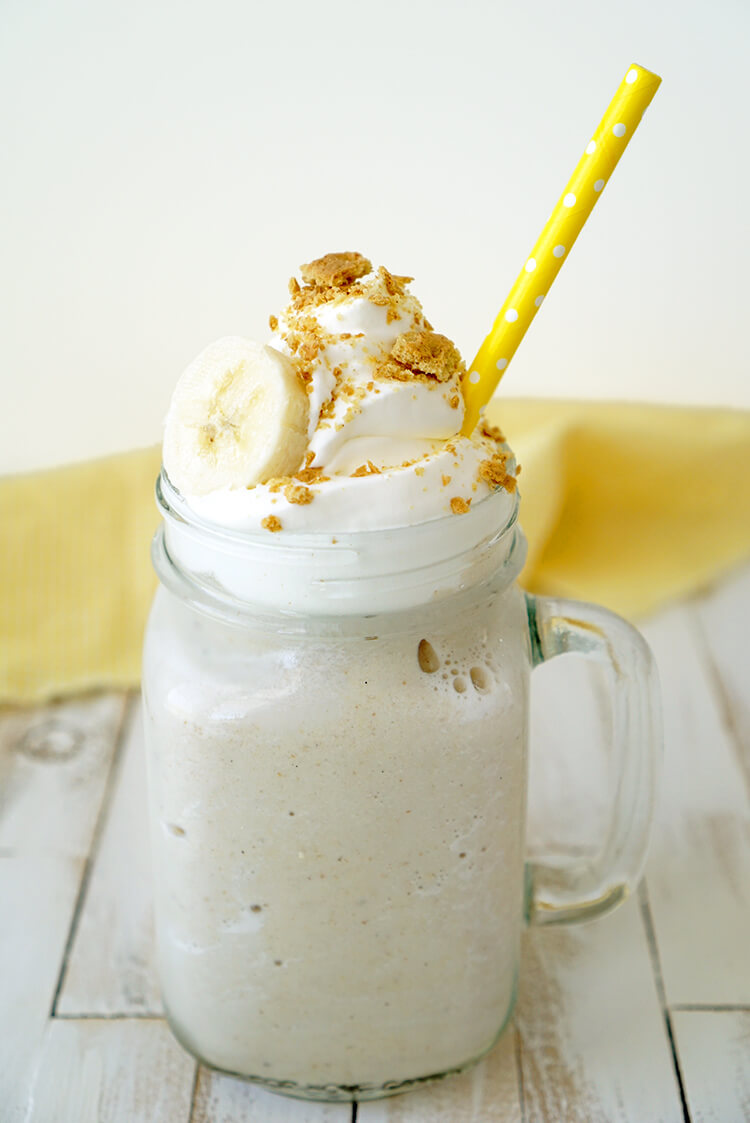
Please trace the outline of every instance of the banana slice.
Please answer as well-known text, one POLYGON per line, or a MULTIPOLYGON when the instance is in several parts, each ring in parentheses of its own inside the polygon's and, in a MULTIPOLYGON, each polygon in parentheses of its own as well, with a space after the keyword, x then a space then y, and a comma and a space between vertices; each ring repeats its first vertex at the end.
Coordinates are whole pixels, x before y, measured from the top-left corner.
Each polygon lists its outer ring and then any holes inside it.
POLYGON ((202 495, 217 489, 247 487, 295 472, 301 465, 307 445, 309 407, 307 391, 289 359, 273 348, 239 337, 227 337, 210 344, 184 371, 175 388, 166 420, 163 447, 163 462, 170 480, 183 494, 202 495))

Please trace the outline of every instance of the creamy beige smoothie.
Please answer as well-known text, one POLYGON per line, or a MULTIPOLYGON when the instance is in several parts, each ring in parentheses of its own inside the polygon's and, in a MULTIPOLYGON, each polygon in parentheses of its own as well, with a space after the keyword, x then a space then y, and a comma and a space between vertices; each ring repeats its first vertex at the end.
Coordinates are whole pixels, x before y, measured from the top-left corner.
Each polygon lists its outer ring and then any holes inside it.
POLYGON ((512 584, 523 557, 515 522, 515 461, 497 430, 460 438, 463 364, 451 342, 433 331, 406 282, 354 254, 341 254, 305 266, 286 309, 271 320, 273 353, 233 338, 197 359, 175 394, 165 440, 167 534, 156 564, 163 582, 152 613, 145 653, 144 690, 150 769, 160 975, 170 1021, 179 1039, 206 1063, 289 1090, 363 1097, 462 1067, 489 1049, 513 1007, 523 902, 523 844, 529 656, 524 600, 512 584), (254 379, 260 386, 245 424, 254 379))
POLYGON ((231 665, 191 664, 184 651, 215 646, 218 622, 205 620, 202 635, 181 643, 184 621, 166 593, 155 608, 152 644, 160 665, 145 668, 152 687, 146 699, 156 760, 152 769, 160 975, 169 1016, 179 1038, 208 1063, 230 1071, 308 1086, 342 1085, 375 1086, 437 1074, 470 1061, 489 1048, 510 1011, 516 979, 522 896, 527 667, 519 665, 513 640, 526 626, 517 596, 505 599, 486 626, 468 629, 464 615, 431 632, 429 672, 412 635, 386 633, 361 643, 344 634, 335 649, 310 637, 293 658, 280 636, 236 644, 231 665), (504 644, 515 651, 510 666, 502 654, 504 644))

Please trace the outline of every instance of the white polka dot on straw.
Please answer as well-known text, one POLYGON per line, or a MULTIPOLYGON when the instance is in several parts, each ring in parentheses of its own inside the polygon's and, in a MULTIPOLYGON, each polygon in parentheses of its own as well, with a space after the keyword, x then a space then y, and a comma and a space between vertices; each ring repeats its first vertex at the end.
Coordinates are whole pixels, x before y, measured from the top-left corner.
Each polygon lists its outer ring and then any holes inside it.
POLYGON ((626 131, 626 127, 624 123, 619 123, 614 126, 612 131, 615 136, 619 138, 625 135, 626 131))
POLYGON ((566 208, 570 208, 574 206, 576 202, 576 198, 575 194, 571 193, 567 193, 564 197, 563 204, 566 208))
POLYGON ((565 246, 561 244, 554 246, 553 252, 553 256, 557 258, 561 258, 564 254, 566 250, 565 246))
POLYGON ((593 186, 595 192, 600 192, 605 184, 605 179, 599 179, 595 181, 593 186))
POLYGON ((626 76, 625 80, 628 84, 632 84, 637 80, 638 76, 638 71, 635 69, 631 69, 626 76))
POLYGON ((508 359, 503 357, 498 359, 495 365, 496 365, 497 370, 502 371, 507 367, 508 363, 508 359))
POLYGON ((508 322, 511 323, 515 322, 518 318, 518 313, 515 309, 510 309, 506 310, 504 319, 508 322))
POLYGON ((536 268, 536 260, 531 256, 527 261, 525 265, 525 270, 529 273, 533 272, 536 268))
POLYGON ((544 299, 544 294, 540 294, 542 295, 537 296, 534 301, 535 306, 538 308, 540 307, 544 299))
POLYGON ((597 146, 596 142, 592 139, 587 146, 584 152, 589 155, 593 154, 596 150, 597 146))
POLYGON ((474 370, 469 374, 469 382, 475 385, 479 383, 480 379, 480 375, 478 371, 474 370))

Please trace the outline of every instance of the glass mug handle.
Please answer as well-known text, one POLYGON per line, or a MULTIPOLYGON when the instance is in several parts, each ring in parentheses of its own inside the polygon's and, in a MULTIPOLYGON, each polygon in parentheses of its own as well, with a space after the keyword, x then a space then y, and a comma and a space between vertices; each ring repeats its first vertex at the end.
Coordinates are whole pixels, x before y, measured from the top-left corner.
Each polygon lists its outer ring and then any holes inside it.
POLYGON ((609 742, 614 796, 610 827, 600 853, 595 858, 565 857, 527 864, 527 919, 530 924, 562 924, 591 919, 612 910, 634 890, 642 873, 655 800, 662 739, 660 698, 655 664, 649 647, 638 631, 618 616, 600 607, 571 600, 526 595, 533 667, 564 653, 581 653, 608 669, 612 703, 609 742))

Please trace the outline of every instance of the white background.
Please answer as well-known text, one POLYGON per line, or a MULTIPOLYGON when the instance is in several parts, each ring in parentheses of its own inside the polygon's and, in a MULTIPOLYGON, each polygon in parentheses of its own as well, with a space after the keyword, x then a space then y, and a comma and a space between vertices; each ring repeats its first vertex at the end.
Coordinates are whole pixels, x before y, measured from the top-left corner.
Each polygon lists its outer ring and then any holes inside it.
POLYGON ((18 471, 157 442, 172 386, 184 366, 207 341, 230 332, 265 338, 268 315, 285 301, 287 279, 300 263, 333 249, 357 249, 396 272, 411 274, 428 316, 471 359, 627 67, 635 61, 663 75, 662 87, 501 385, 504 393, 750 406, 746 335, 750 230, 747 213, 748 175, 750 4, 745 0, 632 0, 628 5, 592 0, 463 0, 212 1, 0 0, 0 176, 1 471, 18 471))

